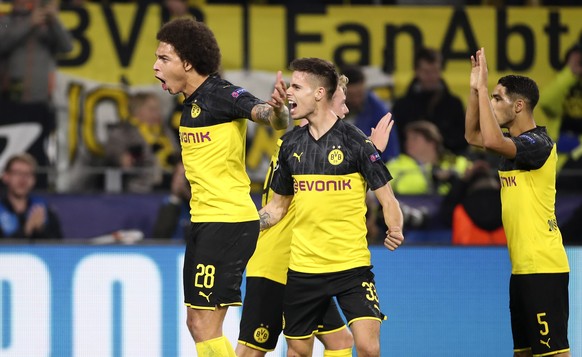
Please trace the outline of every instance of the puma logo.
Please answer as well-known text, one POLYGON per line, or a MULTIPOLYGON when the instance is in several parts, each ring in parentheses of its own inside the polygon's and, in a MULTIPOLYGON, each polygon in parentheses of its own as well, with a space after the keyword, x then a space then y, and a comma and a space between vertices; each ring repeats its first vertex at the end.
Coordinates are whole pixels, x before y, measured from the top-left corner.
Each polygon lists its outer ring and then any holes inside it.
POLYGON ((293 157, 297 158, 298 162, 302 161, 301 160, 301 156, 303 155, 303 152, 299 153, 301 154, 293 153, 293 157))
POLYGON ((210 303, 210 296, 212 293, 211 291, 207 296, 204 292, 200 291, 198 292, 199 296, 205 297, 208 302, 210 303))
POLYGON ((544 341, 540 339, 540 343, 546 345, 549 349, 550 347, 550 346, 549 342, 551 338, 550 339, 549 337, 547 341, 544 341))

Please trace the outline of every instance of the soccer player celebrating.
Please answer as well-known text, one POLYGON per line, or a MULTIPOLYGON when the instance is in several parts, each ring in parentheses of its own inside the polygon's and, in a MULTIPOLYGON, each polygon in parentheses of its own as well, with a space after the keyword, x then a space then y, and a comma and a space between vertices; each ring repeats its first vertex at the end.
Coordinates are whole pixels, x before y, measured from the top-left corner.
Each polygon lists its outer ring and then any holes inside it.
POLYGON ((372 142, 357 128, 339 119, 331 110, 332 97, 338 82, 338 75, 332 63, 316 58, 295 59, 291 64, 292 78, 287 94, 291 107, 290 113, 293 119, 306 118, 309 124, 284 135, 271 185, 273 192, 272 199, 259 211, 262 230, 271 227, 284 217, 292 201, 296 207, 292 231, 291 250, 283 307, 285 319, 284 333, 289 347, 289 355, 310 356, 313 348, 314 335, 318 332, 332 297, 336 297, 354 335, 356 349, 359 356, 378 356, 380 352, 380 323, 385 317, 381 312, 370 261, 370 253, 367 247, 365 218, 366 206, 365 200, 368 187, 374 192, 382 205, 384 218, 389 229, 384 244, 390 250, 396 249, 403 242, 401 210, 388 182, 391 177, 372 142))
POLYGON ((501 155, 502 159, 499 165, 499 174, 501 181, 502 219, 507 241, 512 268, 510 282, 510 308, 515 357, 542 356, 570 356, 567 334, 569 303, 568 298, 569 265, 555 214, 556 146, 548 135, 545 128, 536 125, 532 114, 539 98, 538 87, 532 79, 523 76, 511 75, 500 78, 490 98, 487 86, 488 76, 485 51, 482 47, 471 57, 470 94, 467 107, 465 127, 465 137, 470 145, 480 147, 501 155), (508 129, 508 135, 504 135, 501 128, 508 129))
MULTIPOLYGON (((256 249, 246 268, 246 290, 240 327, 239 342, 236 351, 238 357, 252 356, 259 357, 275 349, 279 335, 283 327, 283 297, 289 260, 294 214, 294 204, 292 203, 285 217, 273 227, 262 231, 259 237, 256 249)), ((345 357, 352 356, 353 338, 340 315, 334 300, 331 299, 322 324, 315 335, 325 345, 324 356, 345 357)), ((385 150, 393 123, 390 112, 372 130, 371 140, 379 150, 385 150)), ((346 91, 347 77, 342 75, 339 79, 339 84, 332 98, 332 111, 342 120, 349 111, 346 105, 346 91)), ((282 140, 277 141, 278 148, 273 154, 265 180, 262 201, 265 206, 273 194, 270 187, 274 169, 277 165, 277 159, 282 140)), ((308 123, 302 118, 298 127, 308 123)))
POLYGON ((245 170, 245 146, 247 118, 259 123, 272 125, 275 129, 285 129, 289 121, 289 111, 285 104, 285 84, 279 71, 271 100, 265 103, 243 89, 217 77, 221 58, 219 47, 212 32, 204 23, 188 18, 179 18, 166 23, 157 34, 158 45, 154 67, 155 77, 161 81, 163 89, 172 94, 182 93, 185 97, 179 132, 186 177, 190 184, 192 193, 190 202, 192 229, 186 245, 183 275, 185 302, 187 309, 187 325, 196 345, 198 356, 235 356, 233 348, 222 333, 222 325, 229 305, 242 305, 240 287, 244 269, 255 248, 259 230, 259 218, 253 201, 250 196, 250 181, 245 170))

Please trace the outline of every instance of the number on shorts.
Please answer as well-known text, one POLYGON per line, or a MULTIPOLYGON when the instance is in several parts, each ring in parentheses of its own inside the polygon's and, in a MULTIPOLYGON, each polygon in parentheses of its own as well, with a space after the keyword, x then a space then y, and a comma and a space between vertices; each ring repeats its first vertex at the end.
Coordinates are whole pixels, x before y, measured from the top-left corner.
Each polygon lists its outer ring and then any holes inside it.
POLYGON ((374 283, 368 282, 362 282, 362 286, 367 289, 365 290, 367 291, 366 298, 371 301, 379 302, 379 301, 374 283))
POLYGON ((546 316, 546 313, 544 312, 542 313, 538 313, 537 316, 537 320, 538 322, 542 327, 541 331, 540 329, 540 334, 543 336, 547 335, 549 332, 549 326, 547 322, 542 319, 542 318, 546 316))
POLYGON ((215 266, 211 265, 198 264, 196 268, 197 270, 195 277, 194 286, 201 288, 213 288, 214 282, 215 266))

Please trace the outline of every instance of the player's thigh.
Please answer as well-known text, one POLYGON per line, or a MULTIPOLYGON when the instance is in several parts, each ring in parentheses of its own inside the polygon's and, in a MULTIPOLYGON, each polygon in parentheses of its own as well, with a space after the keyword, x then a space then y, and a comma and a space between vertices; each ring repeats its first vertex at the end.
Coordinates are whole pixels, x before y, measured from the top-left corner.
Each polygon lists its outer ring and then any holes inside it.
POLYGON ((193 227, 187 242, 184 262, 183 275, 185 302, 189 307, 206 309, 218 306, 238 305, 242 304, 240 288, 243 273, 247 263, 255 249, 259 230, 258 220, 249 222, 229 223, 193 223, 193 227))
POLYGON ((371 266, 347 270, 341 273, 334 282, 335 295, 343 313, 347 320, 349 326, 355 321, 364 319, 369 320, 383 321, 387 317, 380 311, 380 300, 376 290, 374 275, 371 270, 371 266))
POLYGON ((246 288, 241 317, 239 339, 239 343, 249 347, 262 351, 271 351, 275 349, 278 338, 282 330, 283 324, 283 300, 285 285, 266 278, 258 277, 246 277, 246 288))
POLYGON ((545 355, 558 352, 567 351, 569 347, 567 336, 568 319, 569 313, 568 288, 569 273, 557 273, 555 274, 540 274, 512 275, 510 285, 510 302, 512 329, 514 340, 514 349, 519 351, 530 347, 533 354, 545 355))
POLYGON ((284 315, 284 334, 286 338, 297 339, 304 339, 309 337, 318 331, 319 326, 323 323, 323 317, 328 306, 331 296, 326 293, 326 288, 327 280, 319 274, 306 274, 296 272, 289 270, 287 284, 285 289, 283 309, 284 315))

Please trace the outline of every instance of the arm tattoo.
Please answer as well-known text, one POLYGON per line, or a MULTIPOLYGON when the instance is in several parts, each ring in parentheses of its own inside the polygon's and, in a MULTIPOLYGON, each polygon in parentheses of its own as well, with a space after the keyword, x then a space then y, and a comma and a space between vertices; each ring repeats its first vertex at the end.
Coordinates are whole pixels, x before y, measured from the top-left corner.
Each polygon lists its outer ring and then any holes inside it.
POLYGON ((265 229, 270 228, 272 225, 270 221, 271 217, 269 213, 268 212, 264 212, 259 214, 260 220, 260 229, 261 231, 265 229))
POLYGON ((270 125, 270 118, 272 114, 273 116, 273 109, 270 105, 266 104, 259 104, 254 107, 255 114, 254 118, 256 122, 262 124, 266 125, 270 125))

